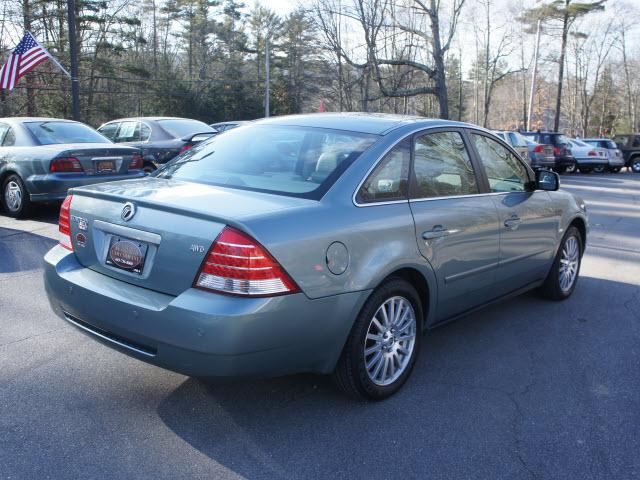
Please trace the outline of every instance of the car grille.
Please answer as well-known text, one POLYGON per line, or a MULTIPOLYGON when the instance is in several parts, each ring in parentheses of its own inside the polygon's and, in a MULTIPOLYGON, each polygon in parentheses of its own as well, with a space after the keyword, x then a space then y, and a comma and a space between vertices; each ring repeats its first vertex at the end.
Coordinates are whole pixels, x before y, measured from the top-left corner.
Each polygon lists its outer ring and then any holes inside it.
POLYGON ((157 349, 152 347, 135 342, 97 327, 86 322, 64 311, 63 312, 64 316, 67 321, 82 330, 109 342, 143 355, 151 357, 155 356, 157 353, 157 349))

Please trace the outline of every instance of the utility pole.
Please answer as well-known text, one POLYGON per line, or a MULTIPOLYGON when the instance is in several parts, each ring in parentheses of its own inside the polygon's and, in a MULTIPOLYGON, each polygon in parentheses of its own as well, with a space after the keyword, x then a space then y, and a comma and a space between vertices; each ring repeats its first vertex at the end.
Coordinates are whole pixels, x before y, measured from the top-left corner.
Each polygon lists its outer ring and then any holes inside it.
POLYGON ((80 118, 79 86, 78 73, 78 56, 76 39, 75 18, 75 0, 67 0, 68 16, 68 29, 70 52, 71 72, 72 111, 73 119, 79 122, 80 118))
POLYGON ((540 42, 541 26, 541 21, 542 20, 538 19, 537 24, 535 45, 533 63, 532 76, 530 90, 527 120, 525 127, 525 130, 531 130, 532 126, 531 123, 532 119, 533 107, 533 103, 536 85, 536 81, 538 65, 538 59, 540 42))
POLYGON ((264 101, 265 109, 265 118, 268 118, 270 115, 270 69, 269 65, 270 61, 269 48, 269 36, 268 33, 265 37, 265 97, 264 101))

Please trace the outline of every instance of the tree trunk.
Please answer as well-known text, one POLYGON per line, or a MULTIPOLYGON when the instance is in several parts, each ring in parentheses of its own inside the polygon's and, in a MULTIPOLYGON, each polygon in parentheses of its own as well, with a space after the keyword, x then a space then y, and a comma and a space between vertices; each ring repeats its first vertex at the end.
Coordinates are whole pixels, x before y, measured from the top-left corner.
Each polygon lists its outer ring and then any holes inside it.
POLYGON ((446 81, 445 63, 444 56, 445 52, 443 51, 440 34, 440 29, 438 12, 435 0, 431 0, 431 7, 429 12, 432 36, 432 56, 434 60, 435 68, 435 90, 439 105, 439 117, 442 119, 449 119, 448 96, 446 81))
POLYGON ((571 0, 565 0, 565 11, 563 19, 563 25, 561 45, 561 52, 559 62, 558 84, 556 102, 556 108, 554 122, 554 131, 559 131, 561 110, 562 92, 564 72, 564 67, 566 52, 567 41, 569 26, 569 20, 568 7, 571 0))

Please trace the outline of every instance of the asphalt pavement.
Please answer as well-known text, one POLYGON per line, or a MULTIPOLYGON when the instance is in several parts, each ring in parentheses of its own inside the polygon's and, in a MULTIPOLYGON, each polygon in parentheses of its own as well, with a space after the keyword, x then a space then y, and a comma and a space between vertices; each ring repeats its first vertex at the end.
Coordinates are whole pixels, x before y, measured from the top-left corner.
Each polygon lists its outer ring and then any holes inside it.
POLYGON ((54 207, 41 209, 33 220, 17 221, 0 215, 0 478, 31 479, 99 478, 332 479, 640 479, 640 174, 623 173, 610 175, 563 175, 563 187, 582 196, 587 203, 591 229, 578 286, 570 300, 558 303, 546 301, 531 293, 494 306, 428 333, 411 379, 398 395, 379 403, 357 403, 338 392, 328 378, 310 375, 212 385, 139 362, 94 342, 51 313, 43 289, 41 263, 43 254, 57 242, 57 211, 54 207))

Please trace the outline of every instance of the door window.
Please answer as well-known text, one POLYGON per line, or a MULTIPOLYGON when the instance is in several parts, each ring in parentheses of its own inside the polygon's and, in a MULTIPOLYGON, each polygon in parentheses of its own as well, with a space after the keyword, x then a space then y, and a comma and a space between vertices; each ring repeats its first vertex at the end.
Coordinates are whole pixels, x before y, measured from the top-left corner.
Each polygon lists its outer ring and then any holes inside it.
POLYGON ((415 139, 414 154, 414 164, 415 186, 412 192, 412 198, 426 198, 475 194, 479 193, 476 178, 473 167, 461 134, 457 132, 439 132, 420 135, 415 139))
POLYGON ((404 140, 390 150, 378 164, 373 171, 365 181, 359 191, 356 198, 361 203, 367 203, 400 200, 406 200, 408 191, 408 182, 410 159, 410 140, 404 140))
POLYGON ((119 124, 119 122, 115 122, 104 125, 99 129, 98 130, 99 132, 110 140, 115 141, 116 134, 119 124))
POLYGON ((493 192, 525 191, 529 180, 527 171, 523 164, 507 149, 495 141, 483 135, 472 133, 471 137, 484 167, 488 178, 490 189, 493 192))

